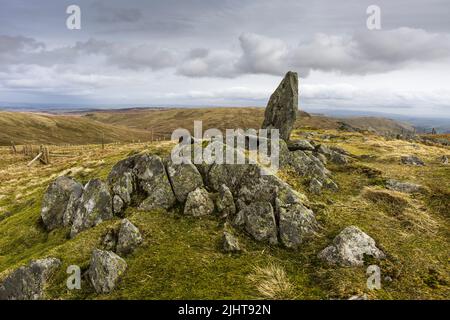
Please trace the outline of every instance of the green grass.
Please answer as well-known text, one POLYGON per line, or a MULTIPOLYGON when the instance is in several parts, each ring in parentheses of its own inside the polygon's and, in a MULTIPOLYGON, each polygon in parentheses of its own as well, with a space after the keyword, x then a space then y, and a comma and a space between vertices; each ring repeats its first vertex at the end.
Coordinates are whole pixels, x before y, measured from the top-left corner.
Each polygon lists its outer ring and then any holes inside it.
MULTIPOLYGON (((216 217, 194 218, 182 216, 179 209, 172 211, 140 212, 130 208, 125 215, 140 228, 145 240, 144 244, 126 259, 128 268, 117 288, 110 295, 96 295, 84 278, 81 290, 70 291, 65 287, 67 266, 75 264, 87 271, 92 250, 100 245, 103 236, 110 227, 119 223, 119 219, 108 221, 81 233, 74 239, 67 239, 68 229, 62 229, 47 233, 42 227, 39 216, 42 196, 48 183, 28 183, 37 176, 42 178, 72 168, 84 167, 75 173, 76 178, 84 182, 91 178, 98 177, 105 179, 112 166, 119 160, 133 153, 147 148, 153 153, 164 155, 170 150, 170 145, 140 145, 109 147, 104 151, 98 151, 98 146, 86 147, 83 155, 68 162, 62 161, 29 173, 20 182, 24 189, 18 189, 13 175, 4 175, 3 186, 14 192, 0 199, 0 206, 11 214, 0 218, 0 278, 15 268, 37 258, 52 256, 60 258, 64 264, 51 281, 47 290, 47 298, 54 299, 231 299, 264 298, 255 282, 255 271, 273 265, 284 270, 288 282, 293 286, 286 297, 296 299, 312 299, 347 298, 354 294, 366 293, 373 299, 447 299, 449 292, 449 191, 450 169, 434 161, 433 152, 448 153, 447 149, 428 147, 419 150, 428 163, 423 168, 404 166, 397 161, 375 161, 371 158, 355 157, 348 166, 327 165, 340 188, 339 192, 324 191, 322 195, 308 194, 305 181, 290 170, 283 170, 279 175, 300 192, 305 192, 322 228, 319 236, 305 244, 297 251, 257 243, 243 233, 236 233, 245 250, 242 254, 224 254, 218 249, 223 229, 223 221, 216 217), (382 281, 382 289, 378 291, 367 291, 365 268, 344 268, 325 265, 317 257, 317 253, 329 244, 340 231, 350 225, 356 225, 375 239, 379 247, 387 253, 388 259, 376 263, 380 265, 383 277, 390 276, 393 282, 382 281), (382 190, 388 177, 424 184, 430 192, 419 195, 401 195, 405 201, 403 215, 399 216, 397 206, 392 206, 390 197, 382 197, 375 202, 364 195, 364 189, 382 190)), ((396 155, 411 150, 409 145, 397 142, 385 142, 374 136, 369 137, 370 143, 362 144, 359 134, 351 134, 330 141, 355 154, 372 154, 384 159, 394 159, 396 155)), ((13 169, 13 161, 3 160, 13 169)))

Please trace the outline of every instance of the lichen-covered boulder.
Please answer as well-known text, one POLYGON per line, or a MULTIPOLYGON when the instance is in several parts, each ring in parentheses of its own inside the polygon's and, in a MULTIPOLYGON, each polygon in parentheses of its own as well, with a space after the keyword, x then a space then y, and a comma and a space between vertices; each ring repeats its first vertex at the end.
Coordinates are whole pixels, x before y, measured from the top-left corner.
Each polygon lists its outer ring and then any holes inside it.
POLYGON ((79 202, 79 200, 83 192, 83 186, 70 177, 64 176, 59 177, 50 184, 46 191, 42 202, 41 217, 46 229, 49 231, 59 227, 66 226, 71 224, 79 202))
POLYGON ((73 237, 82 231, 95 226, 102 222, 113 218, 112 203, 112 199, 107 185, 99 179, 93 179, 87 183, 79 204, 73 223, 71 231, 71 237, 73 237))
POLYGON ((119 256, 113 252, 96 249, 95 248, 91 256, 90 266, 87 272, 87 275, 92 285, 97 293, 110 293, 116 286, 118 282, 127 269, 127 262, 119 256))
POLYGON ((114 208, 114 212, 118 214, 125 209, 126 206, 130 205, 132 198, 133 192, 136 191, 134 175, 133 174, 133 170, 135 162, 139 155, 135 155, 120 161, 114 165, 111 171, 108 176, 107 181, 108 184, 111 189, 111 193, 114 198, 115 205, 114 208))
POLYGON ((138 187, 140 193, 143 193, 144 199, 139 205, 139 210, 169 209, 175 204, 176 200, 175 196, 172 190, 172 187, 167 176, 165 167, 160 157, 147 154, 143 154, 135 159, 135 165, 133 169, 133 172, 136 178, 138 187))
POLYGON ((196 166, 191 163, 179 164, 175 164, 170 160, 168 160, 166 165, 168 174, 175 196, 179 202, 183 203, 186 201, 188 194, 198 188, 203 186, 203 180, 201 175, 196 166))
POLYGON ((238 239, 233 235, 230 233, 226 231, 224 231, 222 238, 222 251, 226 253, 233 253, 240 252, 241 250, 238 239))
POLYGON ((310 193, 318 195, 319 194, 321 194, 323 185, 322 184, 318 179, 314 178, 313 177, 310 181, 308 190, 309 190, 310 193))
POLYGON ((385 258, 385 254, 376 246, 375 240, 355 226, 349 226, 342 231, 339 235, 334 238, 332 244, 319 253, 318 257, 328 263, 333 265, 350 266, 362 266, 364 263, 364 255, 370 256, 376 259, 380 259, 385 258))
POLYGON ((39 300, 44 298, 44 290, 46 285, 49 280, 61 265, 61 260, 54 258, 47 258, 43 259, 32 261, 29 265, 21 267, 14 271, 8 276, 4 280, 0 285, 0 300, 39 300))
POLYGON ((138 246, 142 244, 143 240, 140 232, 138 228, 134 225, 127 219, 122 219, 118 232, 117 244, 116 249, 117 254, 122 255, 127 255, 133 252, 138 246))
POLYGON ((203 188, 198 188, 193 191, 189 193, 185 205, 184 210, 184 214, 196 217, 208 215, 213 213, 214 209, 214 203, 209 194, 207 190, 203 188))
POLYGON ((229 216, 232 217, 235 215, 236 211, 236 207, 235 205, 233 196, 229 188, 224 184, 222 184, 219 189, 217 198, 216 199, 216 208, 219 215, 223 218, 225 218, 229 216))
POLYGON ((272 205, 268 202, 255 202, 246 206, 238 212, 237 216, 241 217, 245 231, 249 233, 255 240, 264 242, 268 242, 271 244, 278 244, 277 235, 277 230, 274 212, 272 205))

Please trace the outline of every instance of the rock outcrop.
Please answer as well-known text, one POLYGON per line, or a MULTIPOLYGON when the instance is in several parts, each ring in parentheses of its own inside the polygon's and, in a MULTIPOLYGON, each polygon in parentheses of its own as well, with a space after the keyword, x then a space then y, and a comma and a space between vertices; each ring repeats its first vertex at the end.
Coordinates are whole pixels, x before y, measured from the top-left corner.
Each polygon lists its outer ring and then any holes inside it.
POLYGON ((115 287, 127 268, 127 263, 119 256, 113 252, 95 249, 92 254, 90 262, 90 266, 87 272, 87 275, 92 285, 97 293, 110 293, 115 287))
POLYGON ((113 218, 112 203, 112 199, 107 185, 99 179, 94 179, 89 181, 86 185, 75 215, 70 235, 73 237, 82 231, 95 226, 102 222, 113 218))
POLYGON ((364 263, 364 256, 370 256, 376 259, 380 259, 385 258, 385 254, 379 249, 377 247, 374 239, 369 236, 358 228, 354 226, 351 226, 344 229, 339 235, 335 237, 332 244, 319 253, 318 257, 328 263, 333 265, 350 266, 350 267, 357 266, 362 266, 364 263))
POLYGON ((11 273, 0 285, 0 300, 39 300, 43 298, 45 286, 54 273, 57 271, 61 264, 61 260, 54 258, 47 258, 43 259, 32 261, 29 265, 21 267, 11 273))
POLYGON ((41 216, 45 226, 48 231, 61 227, 70 225, 76 212, 79 200, 83 192, 83 186, 70 177, 64 176, 59 177, 50 184, 46 191, 42 203, 41 216))
POLYGON ((280 138, 288 142, 294 123, 295 123, 298 110, 298 75, 294 72, 288 72, 276 90, 271 96, 265 111, 265 117, 262 128, 270 130, 271 129, 278 129, 280 138))

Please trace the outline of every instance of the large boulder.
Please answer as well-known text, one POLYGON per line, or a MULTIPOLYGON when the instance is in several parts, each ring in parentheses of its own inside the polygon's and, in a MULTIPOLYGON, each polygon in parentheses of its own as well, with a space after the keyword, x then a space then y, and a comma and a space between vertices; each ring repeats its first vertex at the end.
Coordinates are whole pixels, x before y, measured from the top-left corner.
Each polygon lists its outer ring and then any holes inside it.
POLYGON ((102 222, 113 218, 112 203, 112 199, 107 185, 99 179, 93 179, 87 183, 79 204, 73 223, 71 231, 71 237, 73 237, 82 231, 95 226, 102 222))
POLYGON ((339 235, 334 238, 332 244, 319 253, 318 257, 328 263, 333 265, 350 266, 362 266, 364 263, 364 256, 370 256, 376 259, 380 259, 385 258, 385 254, 379 249, 377 247, 374 239, 369 236, 358 228, 354 226, 349 226, 342 231, 339 235))
POLYGON ((214 203, 209 194, 207 190, 203 188, 198 188, 193 191, 189 193, 185 205, 184 210, 184 214, 196 217, 208 215, 213 213, 214 209, 214 203))
POLYGON ((29 265, 21 267, 11 273, 0 285, 0 300, 39 300, 43 298, 45 286, 49 280, 61 265, 61 260, 54 258, 46 258, 44 259, 36 260, 32 261, 29 265))
POLYGON ((119 255, 127 255, 133 252, 138 246, 142 244, 143 240, 140 232, 138 228, 134 225, 127 219, 122 219, 118 232, 116 251, 119 255))
POLYGON ((139 210, 169 209, 175 204, 176 200, 172 187, 167 176, 165 167, 160 157, 147 154, 143 154, 136 158, 133 172, 136 178, 139 192, 144 194, 144 200, 139 205, 139 210))
POLYGON ((66 226, 71 224, 79 202, 79 200, 83 192, 83 186, 70 177, 64 176, 59 177, 50 184, 45 193, 42 203, 41 216, 46 229, 49 231, 59 227, 66 226))
POLYGON ((294 123, 295 123, 298 110, 298 77, 297 73, 289 71, 286 75, 275 91, 271 96, 265 111, 265 118, 261 128, 270 129, 278 129, 280 138, 288 142, 294 123))
POLYGON ((191 163, 179 164, 174 164, 170 159, 166 165, 168 174, 175 196, 179 202, 183 203, 186 201, 188 194, 198 188, 203 186, 203 179, 196 166, 191 163))
POLYGON ((127 263, 119 256, 113 252, 94 249, 91 257, 90 264, 87 275, 96 292, 99 293, 110 293, 115 287, 127 268, 127 263))

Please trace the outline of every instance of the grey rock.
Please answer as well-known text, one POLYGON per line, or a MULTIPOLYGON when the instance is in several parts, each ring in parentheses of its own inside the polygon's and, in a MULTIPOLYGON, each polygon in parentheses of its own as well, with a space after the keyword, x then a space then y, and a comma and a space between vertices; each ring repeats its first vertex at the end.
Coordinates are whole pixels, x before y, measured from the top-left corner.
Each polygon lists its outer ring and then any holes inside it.
POLYGON ((241 250, 238 240, 235 236, 230 233, 225 231, 223 234, 222 239, 222 248, 223 252, 229 253, 233 253, 240 252, 241 250))
POLYGON ((287 144, 289 150, 292 151, 300 150, 305 151, 314 151, 315 149, 315 147, 307 140, 289 140, 287 144))
POLYGON ((371 256, 376 259, 380 259, 385 258, 385 254, 381 250, 377 248, 375 242, 372 238, 355 226, 351 226, 346 228, 334 239, 332 244, 319 253, 318 257, 326 262, 330 264, 335 264, 343 266, 362 266, 364 263, 364 255, 371 256))
POLYGON ((222 184, 219 189, 218 196, 216 199, 216 208, 219 215, 224 218, 229 216, 232 217, 235 215, 236 211, 236 207, 235 205, 233 196, 229 188, 224 184, 222 184))
POLYGON ((388 189, 405 193, 419 193, 425 190, 423 186, 417 184, 406 182, 402 182, 395 180, 391 179, 386 181, 386 186, 388 189))
POLYGON ((403 164, 410 165, 420 166, 424 166, 425 164, 421 159, 416 156, 412 155, 408 155, 410 156, 403 156, 401 157, 401 161, 403 164))
POLYGON ((112 199, 107 185, 99 179, 94 179, 89 181, 86 185, 77 210, 71 230, 71 237, 73 237, 82 231, 95 226, 102 222, 113 218, 112 205, 112 199))
POLYGON ((116 252, 120 255, 127 255, 133 252, 138 246, 142 244, 143 240, 140 232, 138 228, 134 225, 127 219, 122 219, 120 227, 118 233, 116 252))
POLYGON ((113 208, 114 214, 118 215, 119 214, 123 211, 125 205, 121 197, 116 194, 113 198, 113 208))
MULTIPOLYGON (((120 161, 114 165, 108 177, 107 182, 111 189, 111 193, 115 198, 119 197, 122 201, 123 204, 120 210, 124 210, 126 206, 130 205, 132 200, 132 194, 136 191, 135 185, 135 181, 133 173, 133 169, 135 162, 139 155, 136 155, 120 161)), ((115 213, 120 214, 119 208, 115 208, 115 213)), ((114 201, 119 202, 118 199, 114 201)))
POLYGON ((103 248, 107 251, 111 251, 115 252, 116 251, 117 241, 117 232, 114 228, 110 228, 104 237, 102 243, 103 248))
POLYGON ((245 230, 255 239, 258 241, 268 242, 272 244, 277 244, 277 229, 275 220, 274 211, 272 205, 268 202, 255 202, 243 208, 239 214, 243 216, 244 226, 245 230))
POLYGON ((168 174, 175 196, 178 201, 183 203, 186 201, 188 194, 198 188, 203 186, 203 180, 201 175, 196 167, 192 163, 180 164, 174 164, 170 159, 166 165, 167 170, 168 174))
POLYGON ((157 209, 169 209, 175 204, 176 200, 175 196, 172 190, 172 187, 167 176, 165 167, 160 157, 144 154, 136 158, 133 170, 140 191, 144 194, 145 198, 140 204, 138 208, 147 211, 157 209))
POLYGON ((449 162, 449 160, 447 156, 445 155, 443 155, 440 160, 442 164, 448 164, 449 162))
POLYGON ((61 265, 61 260, 54 258, 47 258, 43 259, 32 261, 29 265, 21 267, 14 271, 8 276, 4 280, 0 285, 0 300, 38 300, 43 299, 45 286, 49 280, 59 268, 61 265))
POLYGON ((214 209, 214 203, 209 194, 207 190, 203 188, 198 188, 193 191, 189 193, 185 204, 184 211, 184 215, 190 215, 196 217, 208 215, 213 213, 214 209))
POLYGON ((313 193, 314 194, 321 194, 323 185, 322 184, 318 179, 314 178, 312 178, 309 184, 309 192, 313 193))
POLYGON ((265 118, 261 128, 270 129, 279 129, 279 134, 280 138, 286 141, 289 140, 290 134, 295 123, 298 110, 298 75, 294 72, 288 72, 276 90, 271 96, 265 111, 265 118))
POLYGON ((350 300, 369 300, 367 294, 363 294, 361 295, 354 295, 347 299, 350 300))
POLYGON ((118 282, 125 272, 127 268, 127 263, 119 256, 113 252, 94 249, 94 250, 91 256, 90 265, 87 275, 96 292, 99 293, 109 293, 114 290, 118 282))
POLYGON ((50 184, 44 196, 42 204, 41 215, 44 224, 49 231, 59 227, 67 226, 71 224, 81 196, 83 192, 83 186, 70 177, 64 176, 59 177, 50 184))
POLYGON ((344 165, 348 163, 348 157, 342 154, 332 150, 331 154, 329 158, 331 162, 336 163, 334 164, 344 165))

